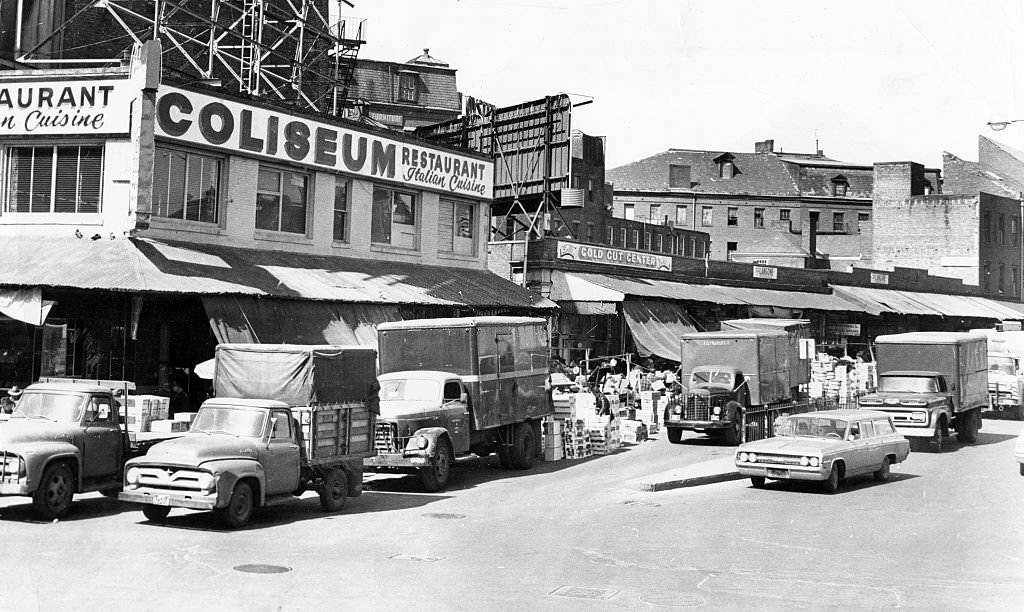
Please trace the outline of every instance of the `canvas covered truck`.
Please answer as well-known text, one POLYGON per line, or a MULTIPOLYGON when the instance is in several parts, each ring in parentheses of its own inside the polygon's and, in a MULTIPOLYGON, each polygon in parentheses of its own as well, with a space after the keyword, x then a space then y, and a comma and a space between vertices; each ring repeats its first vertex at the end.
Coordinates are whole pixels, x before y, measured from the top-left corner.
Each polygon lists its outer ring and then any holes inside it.
POLYGON ((129 432, 121 405, 133 385, 125 381, 106 381, 54 378, 27 386, 10 419, 0 423, 0 495, 31 496, 36 514, 46 520, 63 517, 70 508, 74 494, 97 491, 108 497, 115 497, 120 492, 125 461, 144 452, 154 443, 181 435, 172 433, 129 432))
POLYGON ((446 486, 456 456, 471 452, 483 456, 496 452, 503 468, 529 469, 540 450, 540 418, 554 413, 546 388, 548 369, 547 321, 537 318, 485 316, 481 317, 427 319, 385 323, 378 327, 380 358, 381 414, 375 429, 376 455, 365 459, 366 467, 377 470, 417 471, 424 489, 437 492, 446 486))
POLYGON ((752 330, 745 331, 733 330, 684 334, 681 339, 681 371, 683 384, 686 388, 683 394, 666 408, 664 420, 668 441, 680 444, 683 430, 695 431, 722 438, 729 445, 739 444, 743 437, 743 414, 751 408, 793 400, 800 386, 809 381, 809 367, 806 360, 800 359, 799 348, 800 331, 752 330))
POLYGON ((343 507, 347 498, 362 494, 363 459, 373 453, 372 432, 377 409, 376 350, 362 347, 287 345, 223 344, 216 348, 214 382, 215 397, 203 402, 186 436, 153 446, 146 455, 129 462, 125 471, 125 485, 119 499, 140 504, 147 519, 161 522, 174 507, 218 511, 227 526, 236 528, 248 522, 255 507, 270 506, 293 499, 309 489, 318 492, 323 510, 336 511, 343 507))
POLYGON ((860 407, 889 413, 898 431, 915 446, 928 444, 937 452, 941 452, 944 438, 953 427, 960 442, 975 443, 981 425, 981 412, 988 404, 988 360, 986 339, 984 335, 956 332, 914 332, 910 333, 877 336, 875 349, 878 372, 878 387, 877 392, 860 397, 860 407))

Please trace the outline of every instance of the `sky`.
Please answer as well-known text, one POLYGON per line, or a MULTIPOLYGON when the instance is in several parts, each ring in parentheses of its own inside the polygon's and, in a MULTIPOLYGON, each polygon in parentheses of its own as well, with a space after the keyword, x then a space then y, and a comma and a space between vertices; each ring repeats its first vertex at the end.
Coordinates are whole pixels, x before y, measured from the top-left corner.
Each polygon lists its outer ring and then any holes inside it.
POLYGON ((573 110, 572 127, 607 139, 608 169, 675 147, 752 153, 755 140, 774 139, 776 151, 815 152, 815 141, 828 157, 859 163, 911 160, 940 168, 943 150, 976 161, 979 133, 1024 150, 1024 121, 997 133, 986 127, 989 120, 1024 119, 1024 4, 1016 0, 987 0, 983 2, 868 0, 848 1, 674 0, 353 0, 354 7, 342 7, 342 15, 367 18, 366 39, 359 57, 405 62, 429 48, 431 54, 455 67, 460 92, 503 106, 562 92, 593 103, 573 110))

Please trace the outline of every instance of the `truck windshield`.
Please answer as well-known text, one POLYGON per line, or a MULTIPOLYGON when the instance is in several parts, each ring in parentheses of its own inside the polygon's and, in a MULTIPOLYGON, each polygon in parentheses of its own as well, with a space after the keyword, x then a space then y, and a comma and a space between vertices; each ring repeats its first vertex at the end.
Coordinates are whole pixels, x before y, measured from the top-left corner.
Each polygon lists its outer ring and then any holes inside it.
POLYGON ((989 356, 988 361, 989 366, 988 368, 990 372, 996 372, 1011 375, 1016 375, 1013 358, 1007 357, 995 357, 989 356))
POLYGON ((848 422, 839 419, 811 416, 791 416, 778 420, 775 425, 775 436, 780 437, 794 437, 836 439, 844 439, 848 422))
POLYGON ((879 378, 878 389, 881 392, 906 392, 933 393, 939 391, 936 379, 931 377, 897 376, 883 376, 879 378))
POLYGON ((260 410, 211 405, 206 405, 201 408, 189 430, 190 433, 194 432, 214 434, 228 434, 243 437, 257 437, 262 436, 266 411, 260 410))
POLYGON ((380 396, 381 401, 396 400, 419 401, 428 401, 436 399, 439 394, 439 386, 437 381, 421 379, 406 379, 402 380, 388 380, 381 383, 380 396))
POLYGON ((33 419, 39 419, 57 422, 70 423, 78 422, 81 418, 86 396, 77 394, 48 393, 27 391, 22 396, 12 416, 33 419))
POLYGON ((711 370, 705 371, 695 371, 692 375, 692 382, 695 384, 714 384, 727 386, 731 386, 733 378, 731 372, 727 371, 711 370))

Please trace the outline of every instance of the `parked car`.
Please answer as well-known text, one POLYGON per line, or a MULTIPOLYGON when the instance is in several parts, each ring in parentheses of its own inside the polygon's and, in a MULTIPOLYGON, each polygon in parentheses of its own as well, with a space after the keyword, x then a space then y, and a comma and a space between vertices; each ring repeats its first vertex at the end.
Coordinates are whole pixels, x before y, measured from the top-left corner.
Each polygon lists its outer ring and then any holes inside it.
POLYGON ((889 480, 891 466, 905 460, 910 453, 909 442, 895 428, 889 415, 878 411, 860 410, 832 410, 781 417, 775 424, 775 437, 742 444, 736 451, 735 463, 740 474, 749 476, 754 487, 761 488, 767 479, 821 481, 826 492, 834 492, 844 478, 864 474, 873 474, 876 480, 883 482, 889 480))

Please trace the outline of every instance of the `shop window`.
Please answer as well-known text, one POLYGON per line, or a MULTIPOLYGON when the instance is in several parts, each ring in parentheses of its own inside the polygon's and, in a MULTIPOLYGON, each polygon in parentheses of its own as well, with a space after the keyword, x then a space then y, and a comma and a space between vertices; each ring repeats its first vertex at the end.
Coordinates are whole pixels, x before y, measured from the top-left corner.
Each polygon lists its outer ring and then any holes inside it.
POLYGON ((350 222, 349 209, 349 181, 336 177, 335 182, 335 191, 333 207, 333 240, 337 242, 349 242, 349 226, 350 222))
POLYGON ((754 208, 754 228, 764 228, 764 208, 754 208))
POLYGON ((418 231, 416 197, 411 194, 378 186, 374 188, 373 196, 371 238, 372 243, 392 245, 399 248, 414 249, 418 248, 418 231))
POLYGON ((727 226, 738 226, 738 207, 728 207, 727 212, 727 226))
POLYGON ((474 208, 473 203, 451 200, 441 199, 439 210, 439 229, 441 250, 462 255, 476 256, 476 251, 474 208))
POLYGON ((686 225, 687 219, 688 207, 684 205, 676 205, 675 224, 681 227, 686 225))
POLYGON ((712 226, 713 207, 709 206, 702 207, 701 216, 702 226, 707 227, 712 226))
POLYGON ((309 179, 308 175, 273 168, 261 167, 258 175, 256 217, 256 229, 300 234, 306 234, 308 190, 309 179))
POLYGON ((222 162, 222 158, 157 145, 154 163, 153 190, 153 214, 158 217, 187 220, 214 224, 218 223, 222 162))
POLYGON ((416 73, 403 71, 399 73, 399 101, 404 102, 417 102, 418 93, 417 82, 417 77, 416 73))
POLYGON ((6 211, 23 213, 100 213, 103 176, 103 147, 98 145, 47 145, 43 146, 19 146, 9 147, 6 152, 8 157, 6 211))
POLYGON ((791 217, 791 209, 779 209, 779 221, 790 221, 791 217))

